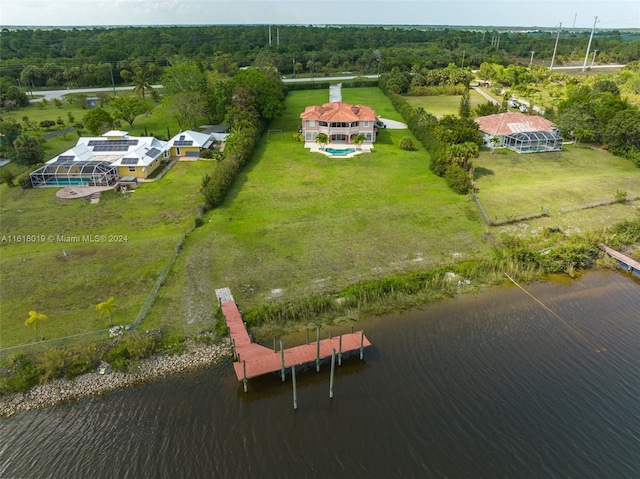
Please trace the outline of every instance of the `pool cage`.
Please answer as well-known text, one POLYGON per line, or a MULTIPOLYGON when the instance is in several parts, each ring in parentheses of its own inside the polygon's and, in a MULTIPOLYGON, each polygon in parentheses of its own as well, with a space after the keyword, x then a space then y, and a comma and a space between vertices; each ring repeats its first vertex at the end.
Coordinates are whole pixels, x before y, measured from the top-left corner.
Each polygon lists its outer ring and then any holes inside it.
POLYGON ((563 138, 555 133, 543 131, 535 131, 533 132, 523 132, 506 135, 504 138, 504 146, 518 153, 528 153, 552 151, 558 151, 562 150, 563 138))
POLYGON ((62 159, 56 161, 45 165, 30 174, 32 185, 34 187, 88 186, 112 186, 118 181, 119 177, 117 167, 105 161, 77 161, 62 159))

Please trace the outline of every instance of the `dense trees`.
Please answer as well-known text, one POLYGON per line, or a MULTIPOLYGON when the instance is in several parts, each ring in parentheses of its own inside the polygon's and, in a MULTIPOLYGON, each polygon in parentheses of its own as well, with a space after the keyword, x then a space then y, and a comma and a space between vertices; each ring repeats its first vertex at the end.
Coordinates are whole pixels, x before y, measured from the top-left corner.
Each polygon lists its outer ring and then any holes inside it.
MULTIPOLYGON (((141 94, 145 93, 177 55, 210 65, 213 71, 233 76, 239 66, 257 65, 265 56, 283 74, 290 75, 295 64, 296 74, 321 76, 325 73, 348 71, 361 74, 384 72, 416 70, 416 86, 426 86, 438 80, 430 77, 429 70, 444 69, 450 64, 461 65, 464 51, 466 66, 481 69, 481 78, 493 79, 481 65, 485 62, 501 65, 520 65, 521 69, 509 71, 510 81, 519 81, 518 77, 526 74, 531 50, 536 52, 536 61, 550 62, 556 35, 555 31, 534 31, 526 33, 500 32, 500 49, 496 43, 497 32, 489 30, 435 29, 401 27, 345 26, 339 27, 282 26, 278 28, 280 41, 269 44, 268 26, 184 26, 180 27, 129 27, 64 30, 27 29, 5 30, 0 38, 0 76, 9 78, 14 85, 27 89, 67 86, 107 86, 113 84, 133 84, 141 94)), ((640 43, 637 32, 596 31, 592 46, 602 61, 624 63, 640 59, 640 43)), ((556 58, 557 66, 568 60, 582 60, 588 39, 582 32, 562 31, 556 58)))

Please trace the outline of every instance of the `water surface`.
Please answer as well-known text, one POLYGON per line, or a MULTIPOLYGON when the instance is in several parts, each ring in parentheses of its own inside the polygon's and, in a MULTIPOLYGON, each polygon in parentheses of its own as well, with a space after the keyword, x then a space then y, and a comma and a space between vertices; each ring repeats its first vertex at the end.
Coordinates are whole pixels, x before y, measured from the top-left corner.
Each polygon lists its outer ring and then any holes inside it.
POLYGON ((592 271, 579 280, 525 286, 563 320, 556 318, 516 287, 506 286, 440 303, 417 310, 361 323, 374 346, 366 351, 364 362, 352 356, 337 370, 334 399, 329 399, 329 367, 325 362, 319 375, 314 368, 298 372, 298 411, 293 411, 290 376, 284 385, 277 375, 250 380, 248 395, 237 382, 230 363, 164 381, 48 409, 21 413, 0 423, 0 477, 43 478, 241 478, 258 477, 453 478, 640 478, 640 282, 622 274, 592 271))

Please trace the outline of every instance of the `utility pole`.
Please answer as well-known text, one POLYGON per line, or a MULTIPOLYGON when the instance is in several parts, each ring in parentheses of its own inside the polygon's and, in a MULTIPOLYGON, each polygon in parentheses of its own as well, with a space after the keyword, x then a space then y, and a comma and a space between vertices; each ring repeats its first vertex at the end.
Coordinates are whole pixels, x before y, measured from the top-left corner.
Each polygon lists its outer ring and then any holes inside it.
POLYGON ((595 58, 598 51, 599 50, 594 50, 592 58, 591 67, 595 66, 594 65, 595 58))
POLYGON ((587 63, 590 50, 594 33, 596 25, 598 21, 598 17, 596 15, 594 22, 589 40, 585 57, 582 69, 583 74, 586 70, 587 63))
POLYGON ((295 64, 295 56, 293 59, 293 74, 292 78, 295 78, 296 77, 295 64))
POLYGON ((280 44, 279 29, 278 27, 276 32, 277 34, 277 46, 279 47, 280 44))
POLYGON ((572 28, 575 29, 575 27, 577 16, 578 14, 576 13, 574 17, 573 26, 572 28))
POLYGON ((498 32, 498 34, 496 46, 496 51, 500 50, 499 49, 500 38, 501 32, 498 32))
POLYGON ((269 47, 273 46, 272 45, 272 39, 271 30, 271 26, 269 26, 269 36, 268 34, 269 42, 269 47))
POLYGON ((532 65, 535 52, 533 51, 531 51, 531 56, 529 68, 531 68, 532 65))
POLYGON ((562 22, 560 22, 560 26, 559 27, 555 44, 554 51, 552 57, 550 68, 551 72, 553 69, 554 63, 556 55, 559 39, 562 28, 562 22))
POLYGON ((467 50, 463 50, 462 60, 461 67, 462 68, 464 68, 464 62, 466 51, 467 50))

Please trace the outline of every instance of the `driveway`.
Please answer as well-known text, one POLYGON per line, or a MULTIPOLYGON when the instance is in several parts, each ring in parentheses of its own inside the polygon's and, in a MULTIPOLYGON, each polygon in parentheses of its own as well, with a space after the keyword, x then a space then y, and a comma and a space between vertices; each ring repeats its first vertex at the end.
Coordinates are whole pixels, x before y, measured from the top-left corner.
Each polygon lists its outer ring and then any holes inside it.
POLYGON ((407 125, 401 122, 393 120, 382 118, 380 116, 379 120, 383 122, 388 129, 407 129, 408 127, 407 125))

